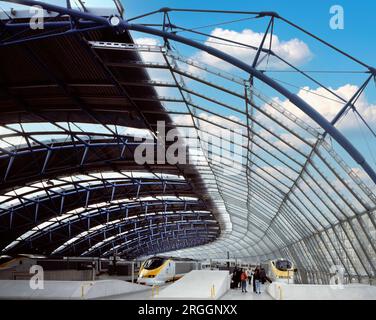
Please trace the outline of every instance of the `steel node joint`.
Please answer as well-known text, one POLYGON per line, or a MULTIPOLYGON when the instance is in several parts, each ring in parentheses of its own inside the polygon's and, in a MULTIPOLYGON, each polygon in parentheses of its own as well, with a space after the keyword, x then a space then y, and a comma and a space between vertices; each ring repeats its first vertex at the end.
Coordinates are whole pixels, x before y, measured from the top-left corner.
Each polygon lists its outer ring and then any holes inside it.
POLYGON ((163 7, 159 9, 159 12, 170 12, 172 9, 168 7, 163 7))
POLYGON ((176 29, 180 29, 179 26, 175 25, 176 24, 166 23, 165 26, 167 28, 176 29))
POLYGON ((376 68, 370 66, 369 68, 369 72, 372 74, 374 74, 372 75, 376 77, 376 68))
POLYGON ((259 18, 267 16, 278 18, 280 18, 280 16, 277 12, 271 11, 262 11, 264 12, 260 12, 257 16, 259 18))

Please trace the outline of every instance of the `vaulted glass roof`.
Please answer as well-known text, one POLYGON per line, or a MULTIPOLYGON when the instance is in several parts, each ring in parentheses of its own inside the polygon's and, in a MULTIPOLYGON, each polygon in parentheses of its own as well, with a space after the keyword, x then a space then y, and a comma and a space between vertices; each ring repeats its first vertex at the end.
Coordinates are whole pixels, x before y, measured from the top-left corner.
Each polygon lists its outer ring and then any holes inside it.
MULTIPOLYGON (((120 256, 132 258, 159 253, 198 259, 235 257, 255 262, 281 257, 289 258, 299 269, 300 282, 328 282, 331 265, 342 265, 348 278, 369 279, 376 276, 376 204, 375 165, 349 138, 344 122, 360 121, 364 129, 373 132, 362 113, 368 114, 365 101, 375 69, 318 38, 273 12, 245 13, 259 27, 264 20, 263 32, 237 31, 217 27, 209 34, 171 22, 175 9, 157 11, 164 17, 162 24, 143 24, 140 16, 122 23, 121 33, 104 18, 85 11, 73 12, 45 6, 62 14, 59 21, 49 20, 48 33, 24 35, 13 31, 26 27, 14 17, 5 24, 0 43, 1 68, 5 89, 0 92, 0 175, 2 182, 0 193, 0 248, 3 254, 31 252, 49 255, 120 256), (363 76, 358 86, 335 89, 324 70, 304 70, 299 66, 300 60, 286 49, 293 44, 306 59, 312 59, 310 48, 314 40, 338 57, 338 65, 345 61, 357 68, 356 77, 363 76), (175 153, 168 151, 178 139, 188 155, 184 162, 160 161, 161 154, 174 159, 175 153), (298 38, 284 40, 275 35, 277 22, 298 30, 298 38), (152 162, 141 164, 136 160, 137 149, 145 143, 152 148, 152 162), (73 15, 82 30, 77 33, 69 27, 73 15), (19 65, 22 73, 14 74, 11 65, 19 65), (173 139, 165 139, 171 129, 175 132, 173 139), (325 108, 333 110, 334 118, 327 114, 325 108), (28 54, 20 47, 27 42, 28 54), (342 94, 344 89, 352 91, 350 95, 342 94)), ((319 51, 323 67, 327 66, 324 51, 319 51)))

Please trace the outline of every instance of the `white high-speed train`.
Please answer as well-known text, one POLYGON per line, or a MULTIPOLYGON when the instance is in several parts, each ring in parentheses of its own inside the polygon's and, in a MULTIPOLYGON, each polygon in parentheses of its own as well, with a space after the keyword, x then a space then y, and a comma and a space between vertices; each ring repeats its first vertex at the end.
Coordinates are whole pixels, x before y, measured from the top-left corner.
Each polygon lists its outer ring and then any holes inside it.
POLYGON ((152 285, 159 285, 163 284, 167 282, 174 281, 180 278, 185 274, 192 270, 196 270, 198 266, 196 262, 192 260, 169 257, 165 257, 155 256, 144 261, 140 269, 138 277, 137 282, 141 284, 152 285))
POLYGON ((267 274, 269 278, 273 281, 290 283, 294 283, 294 275, 297 270, 294 266, 292 262, 286 259, 274 259, 276 260, 271 260, 266 263, 262 264, 262 267, 264 267, 267 274))

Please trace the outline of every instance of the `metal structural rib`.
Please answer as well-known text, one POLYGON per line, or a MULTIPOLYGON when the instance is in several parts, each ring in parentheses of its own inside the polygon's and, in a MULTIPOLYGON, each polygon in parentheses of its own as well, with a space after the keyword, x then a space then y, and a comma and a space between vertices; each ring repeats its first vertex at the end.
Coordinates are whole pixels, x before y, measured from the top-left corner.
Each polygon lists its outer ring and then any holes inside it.
MULTIPOLYGON (((129 34, 116 35, 110 30, 87 26, 82 33, 69 33, 57 38, 45 38, 43 46, 37 41, 1 46, 0 55, 3 62, 0 67, 1 97, 1 193, 0 226, 2 251, 8 254, 35 252, 42 254, 67 255, 104 255, 118 252, 122 256, 131 258, 138 256, 141 249, 153 253, 210 242, 218 236, 219 227, 211 200, 205 198, 205 188, 197 171, 193 166, 150 163, 138 166, 134 156, 136 148, 146 140, 153 145, 153 157, 157 152, 157 145, 154 139, 158 121, 164 122, 169 129, 174 127, 169 115, 164 111, 160 101, 151 99, 157 95, 153 86, 143 86, 151 81, 145 70, 130 67, 121 69, 110 66, 111 62, 123 61, 142 62, 136 47, 124 53, 97 52, 87 42, 101 40, 133 42, 129 34), (14 65, 21 71, 15 74, 14 65), (148 102, 142 99, 150 96, 148 102)), ((31 33, 22 36, 26 38, 35 36, 29 26, 22 21, 16 21, 3 35, 7 40, 16 37, 19 31, 12 28, 17 25, 31 33)))
MULTIPOLYGON (((261 44, 255 50, 254 60, 247 63, 213 47, 176 34, 185 29, 164 21, 161 30, 121 19, 113 19, 37 1, 18 0, 10 2, 29 6, 38 5, 46 10, 60 14, 60 21, 47 22, 48 33, 31 32, 23 20, 2 23, 3 37, 0 41, 0 58, 11 60, 34 78, 12 73, 9 65, 2 65, 0 71, 2 110, 2 139, 6 144, 0 148, 3 174, 0 222, 3 252, 37 251, 48 254, 110 255, 116 253, 132 257, 161 252, 196 258, 225 258, 228 250, 235 257, 257 261, 284 256, 293 260, 300 269, 300 282, 329 282, 331 265, 342 265, 349 281, 375 278, 376 248, 373 240, 376 223, 375 171, 335 124, 348 108, 353 108, 357 97, 375 74, 375 69, 363 64, 370 76, 355 96, 348 102, 325 87, 344 106, 333 122, 328 120, 305 101, 258 68, 261 60, 270 55, 281 60, 272 49, 266 50, 264 45, 276 19, 291 23, 274 12, 247 13, 270 19, 261 44), (133 157, 135 148, 141 143, 134 136, 155 137, 159 120, 187 135, 186 142, 193 165, 137 165, 133 157), (209 54, 245 72, 246 77, 228 73, 184 57, 172 49, 173 43, 180 43, 209 54), (280 94, 306 116, 300 118, 257 88, 256 81, 280 94), (134 45, 129 30, 160 37, 165 45, 134 45), (164 70, 169 76, 168 82, 152 78, 152 70, 164 70), (173 88, 174 96, 161 96, 155 88, 173 88), (50 56, 60 48, 65 65, 50 56), (232 134, 221 134, 229 128, 232 134), (81 68, 69 69, 78 63, 81 68), (45 130, 37 128, 42 122, 45 130)), ((163 13, 165 21, 173 9, 164 8, 150 14, 163 13)), ((291 67, 317 84, 317 80, 285 61, 291 67)))

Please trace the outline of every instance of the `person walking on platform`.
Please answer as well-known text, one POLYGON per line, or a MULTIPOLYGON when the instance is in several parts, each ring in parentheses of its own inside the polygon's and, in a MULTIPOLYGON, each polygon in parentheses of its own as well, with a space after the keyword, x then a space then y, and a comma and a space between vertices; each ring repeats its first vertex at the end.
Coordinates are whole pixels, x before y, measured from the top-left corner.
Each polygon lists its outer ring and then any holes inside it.
POLYGON ((241 272, 241 283, 242 293, 246 293, 247 291, 246 289, 247 285, 247 281, 248 277, 246 271, 242 269, 241 272))
POLYGON ((253 276, 254 278, 255 286, 255 290, 256 294, 261 294, 261 283, 260 270, 258 266, 255 271, 253 276))
POLYGON ((258 268, 257 266, 254 271, 252 273, 252 278, 253 292, 257 293, 256 289, 255 278, 255 274, 258 268))
POLYGON ((248 279, 248 284, 251 285, 252 277, 252 271, 250 268, 246 270, 247 275, 248 279))

